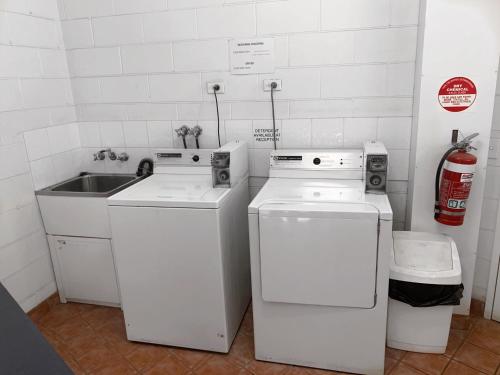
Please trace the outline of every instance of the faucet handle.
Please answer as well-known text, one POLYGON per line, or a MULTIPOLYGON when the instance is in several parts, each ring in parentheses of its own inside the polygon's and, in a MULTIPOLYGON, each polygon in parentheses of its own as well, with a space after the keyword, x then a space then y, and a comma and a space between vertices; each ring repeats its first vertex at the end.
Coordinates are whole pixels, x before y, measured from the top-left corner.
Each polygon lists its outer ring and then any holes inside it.
POLYGON ((103 152, 102 150, 98 152, 93 154, 94 160, 95 161, 101 161, 105 159, 105 155, 104 150, 103 152))
POLYGON ((197 125, 195 126, 189 130, 189 134, 197 138, 201 135, 203 130, 202 129, 200 126, 197 125))
POLYGON ((179 137, 184 137, 189 134, 190 130, 188 126, 184 125, 183 124, 180 128, 176 129, 175 130, 175 131, 179 137))
POLYGON ((128 161, 129 159, 129 155, 125 152, 121 152, 123 153, 120 153, 117 157, 118 160, 122 162, 128 161))

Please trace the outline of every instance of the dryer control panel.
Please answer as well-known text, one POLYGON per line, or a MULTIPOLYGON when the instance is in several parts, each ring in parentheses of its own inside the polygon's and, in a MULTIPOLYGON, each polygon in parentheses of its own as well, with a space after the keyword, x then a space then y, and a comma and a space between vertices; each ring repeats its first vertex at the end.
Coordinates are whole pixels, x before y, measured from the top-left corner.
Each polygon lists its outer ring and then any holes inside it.
POLYGON ((364 160, 364 154, 362 150, 349 150, 277 150, 271 151, 270 158, 270 177, 293 178, 321 178, 344 179, 357 179, 361 180, 363 176, 364 160))
POLYGON ((386 148, 381 142, 373 141, 364 142, 363 149, 342 149, 320 150, 271 150, 270 155, 270 164, 269 177, 281 178, 338 179, 365 180, 365 192, 384 194, 386 190, 388 165, 388 154, 386 148))
POLYGON ((363 169, 363 152, 359 150, 331 151, 289 151, 281 150, 272 152, 270 163, 271 168, 300 169, 322 170, 327 169, 363 169))
POLYGON ((388 153, 384 146, 379 142, 371 141, 365 143, 364 147, 365 151, 366 162, 365 191, 369 193, 382 194, 386 194, 388 163, 388 153))

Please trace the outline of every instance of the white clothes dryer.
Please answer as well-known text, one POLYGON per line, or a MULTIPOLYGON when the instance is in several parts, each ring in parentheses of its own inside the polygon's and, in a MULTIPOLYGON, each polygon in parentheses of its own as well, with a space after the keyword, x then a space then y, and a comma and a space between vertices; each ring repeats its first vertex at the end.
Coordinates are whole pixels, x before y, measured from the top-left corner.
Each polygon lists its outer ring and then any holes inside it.
POLYGON ((392 247, 392 210, 385 190, 387 167, 387 152, 381 143, 367 142, 363 150, 273 150, 270 155, 270 178, 249 206, 249 223, 255 344, 255 356, 260 360, 365 374, 384 374, 384 365, 390 255, 392 247))

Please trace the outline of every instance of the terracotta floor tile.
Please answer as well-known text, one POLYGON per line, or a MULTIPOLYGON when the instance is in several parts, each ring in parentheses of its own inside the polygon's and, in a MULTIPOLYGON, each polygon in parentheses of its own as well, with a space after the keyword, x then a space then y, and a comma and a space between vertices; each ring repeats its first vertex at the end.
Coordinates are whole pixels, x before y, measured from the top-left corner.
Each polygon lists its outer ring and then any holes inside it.
POLYGON ((497 354, 500 354, 500 327, 499 323, 488 321, 483 321, 476 326, 466 340, 467 341, 475 345, 489 350, 497 354))
POLYGON ((253 338, 247 335, 243 334, 238 334, 235 339, 228 355, 229 360, 233 361, 236 365, 247 366, 254 358, 254 345, 253 338))
POLYGON ((253 319, 252 315, 247 312, 244 317, 242 321, 241 325, 238 332, 246 335, 253 336, 253 319))
POLYGON ((401 350, 387 347, 386 348, 385 354, 386 358, 391 358, 397 360, 399 360, 405 355, 406 351, 401 350))
POLYGON ((92 375, 130 375, 138 373, 133 367, 124 360, 115 360, 103 366, 92 372, 92 375))
POLYGON ((98 329, 100 328, 110 321, 110 320, 117 319, 117 320, 122 319, 122 313, 119 308, 105 307, 100 306, 96 308, 88 311, 86 311, 81 314, 82 318, 88 322, 93 328, 98 329))
POLYGON ((176 357, 188 368, 192 370, 198 367, 212 355, 210 353, 202 351, 186 349, 176 348, 170 348, 171 353, 176 357))
POLYGON ((463 343, 464 342, 466 337, 467 337, 467 331, 451 329, 450 332, 447 345, 446 352, 443 354, 449 357, 452 357, 463 343))
POLYGON ((57 335, 54 330, 51 329, 43 326, 38 326, 39 331, 41 332, 47 341, 51 342, 51 340, 57 340, 57 335))
POLYGON ((482 318, 484 316, 485 302, 476 299, 472 299, 471 301, 470 308, 470 315, 476 317, 480 317, 482 318))
POLYGON ((71 338, 65 341, 70 349, 74 357, 78 360, 92 349, 97 348, 106 348, 106 343, 104 339, 94 333, 88 335, 76 336, 71 338))
POLYGON ((449 364, 444 373, 442 374, 447 375, 483 375, 483 373, 471 368, 453 360, 449 363, 449 364))
POLYGON ((144 344, 131 341, 127 340, 124 324, 123 322, 112 321, 97 330, 97 334, 105 340, 110 349, 115 350, 120 354, 125 356, 138 348, 144 344))
POLYGON ((156 345, 151 345, 145 344, 140 346, 133 351, 124 356, 137 371, 143 371, 147 370, 151 368, 161 360, 167 357, 170 353, 167 347, 160 346, 156 345))
POLYGON ((129 341, 124 337, 122 338, 102 336, 106 342, 106 344, 110 349, 115 351, 121 355, 126 356, 143 345, 145 344, 129 341))
POLYGON ((62 324, 54 328, 54 332, 63 340, 68 341, 75 337, 82 336, 95 333, 89 324, 78 315, 72 318, 71 318, 62 324))
POLYGON ((500 356, 484 349, 469 343, 465 343, 454 356, 454 359, 468 366, 488 374, 495 374, 497 369, 500 364, 500 356))
POLYGON ((396 366, 398 364, 398 360, 387 357, 385 359, 384 369, 384 373, 387 374, 389 374, 391 370, 393 370, 396 366))
POLYGON ((162 359, 151 368, 143 372, 143 374, 148 375, 182 375, 186 374, 190 371, 176 356, 170 355, 162 359))
POLYGON ((45 301, 51 306, 53 306, 61 303, 60 301, 60 297, 58 293, 57 292, 53 294, 45 301))
POLYGON ((83 314, 91 311, 97 309, 101 308, 100 307, 99 305, 88 304, 80 303, 74 303, 77 307, 78 310, 80 314, 83 314))
POLYGON ((34 308, 30 311, 29 310, 28 315, 31 320, 36 323, 37 322, 49 312, 51 307, 47 301, 44 301, 39 305, 34 308))
POLYGON ((390 375, 423 375, 426 374, 422 372, 403 363, 399 363, 390 373, 390 375))
MULTIPOLYGON (((306 367, 294 366, 288 366, 288 368, 286 372, 285 370, 285 375, 311 375, 310 369, 306 367)), ((335 372, 323 372, 326 373, 329 375, 332 374, 335 374, 335 372)))
POLYGON ((68 344, 62 341, 58 340, 55 341, 50 343, 53 347, 62 358, 74 358, 73 351, 72 353, 71 349, 68 344))
POLYGON ((258 375, 282 375, 286 373, 288 366, 281 364, 269 362, 259 361, 254 359, 246 368, 253 374, 258 375))
MULTIPOLYGON (((74 303, 60 304, 55 295, 42 306, 29 315, 47 340, 64 359, 76 374, 98 375, 130 374, 141 373, 149 375, 209 375, 213 374, 258 375, 318 375, 341 374, 336 372, 254 360, 252 308, 248 309, 228 355, 186 349, 165 347, 127 341, 123 315, 120 309, 74 303)), ((444 370, 445 375, 468 375, 491 374, 500 366, 500 324, 482 319, 477 311, 479 306, 473 306, 475 317, 454 316, 446 353, 442 355, 411 353, 390 348, 386 350, 385 374, 396 375, 406 375, 439 374, 444 370)))
POLYGON ((77 360, 81 367, 87 372, 91 373, 98 370, 106 367, 111 363, 116 363, 122 360, 122 363, 126 363, 125 359, 120 357, 114 352, 105 347, 99 345, 91 349, 85 354, 77 360))
POLYGON ((236 365, 227 359, 227 355, 215 355, 217 356, 212 356, 199 367, 195 371, 196 374, 203 375, 229 375, 244 374, 248 372, 241 367, 236 365))
POLYGON ((86 374, 86 373, 76 360, 71 357, 64 357, 64 360, 67 365, 68 365, 75 375, 82 375, 86 374))
POLYGON ((476 321, 473 317, 460 315, 453 315, 452 318, 451 325, 451 329, 466 330, 470 330, 473 326, 476 321))
MULTIPOLYGON (((347 373, 343 373, 330 370, 316 369, 308 369, 307 372, 310 375, 343 375, 347 373)), ((349 375, 348 373, 347 375, 349 375)))
POLYGON ((72 304, 59 304, 51 307, 50 311, 39 320, 39 324, 48 328, 54 329, 59 326, 71 319, 79 314, 78 310, 76 306, 72 304))
POLYGON ((415 353, 409 352, 403 357, 402 361, 406 364, 425 373, 429 375, 438 375, 442 373, 448 363, 450 359, 443 355, 433 354, 415 353))
POLYGON ((478 319, 476 325, 474 326, 488 329, 491 333, 495 334, 500 336, 500 323, 492 320, 480 319, 478 319))

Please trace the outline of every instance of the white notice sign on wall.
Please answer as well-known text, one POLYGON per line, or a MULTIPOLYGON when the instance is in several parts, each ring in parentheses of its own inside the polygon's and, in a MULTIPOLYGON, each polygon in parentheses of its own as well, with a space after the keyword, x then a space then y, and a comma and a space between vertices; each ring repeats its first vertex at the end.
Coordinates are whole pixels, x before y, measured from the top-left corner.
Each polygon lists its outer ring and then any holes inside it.
POLYGON ((231 71, 232 74, 248 74, 269 73, 273 73, 275 69, 274 62, 274 38, 260 38, 258 39, 236 39, 230 41, 230 49, 231 71))

